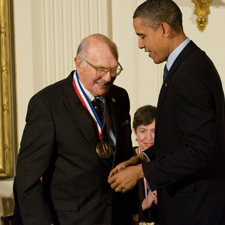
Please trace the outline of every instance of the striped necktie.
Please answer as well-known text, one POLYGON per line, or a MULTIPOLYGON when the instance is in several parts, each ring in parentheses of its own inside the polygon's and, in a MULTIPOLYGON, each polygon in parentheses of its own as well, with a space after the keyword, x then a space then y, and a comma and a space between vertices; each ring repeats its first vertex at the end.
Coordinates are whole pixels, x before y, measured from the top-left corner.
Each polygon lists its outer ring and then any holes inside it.
POLYGON ((94 108, 99 119, 102 124, 103 122, 103 102, 98 98, 96 98, 91 102, 94 108))

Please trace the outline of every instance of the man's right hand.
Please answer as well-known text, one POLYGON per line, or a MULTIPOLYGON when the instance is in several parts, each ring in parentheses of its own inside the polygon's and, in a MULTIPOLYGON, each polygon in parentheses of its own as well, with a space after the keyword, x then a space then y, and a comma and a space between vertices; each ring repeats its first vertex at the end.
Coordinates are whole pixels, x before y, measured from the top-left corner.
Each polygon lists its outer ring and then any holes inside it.
POLYGON ((127 167, 140 164, 141 163, 148 162, 148 159, 145 154, 140 154, 138 155, 130 158, 130 159, 119 164, 112 170, 111 171, 108 177, 109 178, 113 176, 113 175, 117 173, 121 170, 127 167))

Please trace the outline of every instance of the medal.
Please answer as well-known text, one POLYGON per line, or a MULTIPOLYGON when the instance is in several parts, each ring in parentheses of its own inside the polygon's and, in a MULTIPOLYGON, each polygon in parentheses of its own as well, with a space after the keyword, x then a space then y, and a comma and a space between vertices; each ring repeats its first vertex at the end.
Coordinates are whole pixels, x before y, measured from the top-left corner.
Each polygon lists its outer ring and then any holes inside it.
POLYGON ((96 153, 102 158, 108 158, 110 157, 112 153, 112 149, 110 145, 106 142, 103 141, 103 135, 105 127, 105 121, 102 125, 88 97, 82 87, 80 83, 78 75, 76 71, 73 77, 73 85, 76 92, 79 98, 83 105, 86 109, 89 114, 90 114, 93 121, 96 129, 98 133, 99 139, 100 137, 101 142, 98 143, 96 147, 96 153))
POLYGON ((106 142, 102 141, 98 143, 96 147, 96 151, 98 155, 102 158, 108 158, 110 157, 112 153, 112 149, 111 146, 106 142))

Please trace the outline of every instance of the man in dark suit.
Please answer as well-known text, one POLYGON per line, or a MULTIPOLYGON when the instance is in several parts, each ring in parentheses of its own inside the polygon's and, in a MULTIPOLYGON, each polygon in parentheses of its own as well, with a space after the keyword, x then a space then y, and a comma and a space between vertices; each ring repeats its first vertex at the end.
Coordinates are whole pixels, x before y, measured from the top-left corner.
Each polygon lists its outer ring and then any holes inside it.
POLYGON ((93 34, 84 39, 79 46, 75 59, 76 69, 65 79, 45 88, 33 96, 29 103, 24 132, 18 157, 16 183, 18 195, 19 205, 24 225, 93 225, 102 224, 109 225, 113 224, 128 225, 132 224, 132 217, 128 203, 124 194, 113 191, 107 181, 110 170, 116 165, 132 156, 131 133, 129 109, 130 109, 128 93, 123 89, 112 84, 123 69, 118 61, 118 54, 116 45, 108 38, 100 34, 93 34), (92 100, 98 101, 97 105, 91 103, 92 100))
POLYGON ((149 57, 157 64, 167 61, 166 67, 169 72, 165 78, 159 96, 156 117, 155 145, 146 150, 145 154, 141 154, 117 166, 110 174, 108 181, 115 190, 125 192, 133 187, 140 178, 146 177, 151 190, 157 190, 159 217, 159 225, 207 225, 212 224, 221 225, 225 223, 225 132, 224 95, 220 78, 218 72, 206 53, 196 46, 184 33, 182 25, 182 13, 176 4, 170 0, 148 0, 139 6, 134 13, 133 20, 134 29, 139 38, 138 47, 149 53, 149 57))

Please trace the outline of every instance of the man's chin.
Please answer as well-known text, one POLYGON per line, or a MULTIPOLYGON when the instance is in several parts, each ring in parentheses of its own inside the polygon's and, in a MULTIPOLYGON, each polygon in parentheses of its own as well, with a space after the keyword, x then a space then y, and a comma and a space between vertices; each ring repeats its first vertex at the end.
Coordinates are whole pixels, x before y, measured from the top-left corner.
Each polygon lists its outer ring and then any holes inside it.
POLYGON ((110 86, 106 85, 108 86, 103 87, 105 86, 100 87, 98 91, 97 91, 99 95, 104 95, 108 93, 110 89, 111 86, 110 86))
POLYGON ((98 96, 106 95, 109 91, 109 89, 105 89, 103 90, 95 92, 97 93, 97 97, 98 96))

